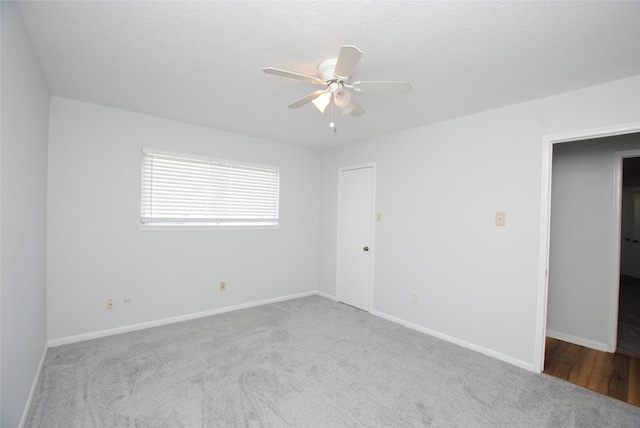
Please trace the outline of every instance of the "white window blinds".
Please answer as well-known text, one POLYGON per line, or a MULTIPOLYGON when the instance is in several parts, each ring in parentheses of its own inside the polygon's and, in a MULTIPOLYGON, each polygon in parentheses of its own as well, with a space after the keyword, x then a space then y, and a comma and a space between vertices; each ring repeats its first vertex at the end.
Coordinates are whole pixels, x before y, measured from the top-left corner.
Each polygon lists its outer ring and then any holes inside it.
POLYGON ((277 225, 279 218, 279 170, 275 168, 237 164, 229 161, 198 158, 143 149, 142 158, 142 179, 141 222, 148 224, 160 223, 175 224, 265 225, 277 225))

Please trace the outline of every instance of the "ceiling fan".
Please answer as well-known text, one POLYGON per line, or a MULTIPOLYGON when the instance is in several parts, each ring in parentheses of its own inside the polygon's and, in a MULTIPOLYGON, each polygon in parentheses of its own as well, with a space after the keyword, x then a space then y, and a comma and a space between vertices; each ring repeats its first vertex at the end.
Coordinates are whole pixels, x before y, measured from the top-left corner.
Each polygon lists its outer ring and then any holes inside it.
POLYGON ((266 73, 296 79, 324 86, 326 88, 314 92, 290 104, 288 108, 298 108, 310 102, 314 104, 322 114, 331 102, 341 109, 342 115, 360 116, 366 112, 357 101, 353 92, 371 92, 404 93, 408 92, 413 88, 408 81, 357 81, 349 84, 349 79, 362 55, 362 51, 355 46, 349 45, 343 45, 340 50, 338 57, 321 61, 318 66, 318 77, 301 74, 295 72, 269 67, 262 69, 266 73))

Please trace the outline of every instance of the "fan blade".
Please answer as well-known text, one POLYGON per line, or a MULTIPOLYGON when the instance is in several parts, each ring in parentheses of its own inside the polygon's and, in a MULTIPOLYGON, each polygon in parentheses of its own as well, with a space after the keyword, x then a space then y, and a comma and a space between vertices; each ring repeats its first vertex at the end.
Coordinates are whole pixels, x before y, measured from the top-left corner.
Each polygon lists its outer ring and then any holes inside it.
POLYGON ((355 108, 355 104, 351 103, 343 107, 341 107, 341 113, 343 116, 346 115, 350 114, 355 108))
POLYGON ((263 68, 263 71, 268 74, 271 74, 305 81, 316 84, 326 84, 322 80, 316 77, 301 74, 289 71, 279 69, 271 67, 266 67, 268 68, 263 68))
POLYGON ((350 45, 342 46, 338 57, 334 71, 334 75, 339 78, 343 79, 347 79, 353 72, 355 68, 363 53, 363 52, 356 47, 350 45))
POLYGON ((409 92, 412 88, 411 82, 403 81, 363 81, 361 82, 354 82, 352 86, 355 91, 362 92, 384 92, 405 93, 409 92))
POLYGON ((326 90, 318 90, 296 101, 288 106, 290 108, 298 108, 312 101, 323 94, 327 92, 326 90))
POLYGON ((357 117, 362 115, 366 112, 358 102, 355 97, 352 97, 351 102, 355 107, 354 108, 351 112, 350 111, 351 116, 357 117))

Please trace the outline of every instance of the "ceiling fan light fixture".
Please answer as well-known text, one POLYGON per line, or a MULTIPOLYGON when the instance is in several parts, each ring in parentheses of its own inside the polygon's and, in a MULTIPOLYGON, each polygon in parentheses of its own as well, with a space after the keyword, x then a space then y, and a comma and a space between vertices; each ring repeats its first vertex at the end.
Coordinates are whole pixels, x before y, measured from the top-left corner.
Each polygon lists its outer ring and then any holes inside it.
POLYGON ((334 103, 339 107, 345 107, 349 105, 351 101, 351 94, 347 89, 341 88, 340 90, 335 92, 334 95, 334 103))
POLYGON ((328 92, 325 92, 313 100, 312 101, 312 102, 318 110, 322 113, 323 113, 330 102, 332 97, 332 94, 328 92))

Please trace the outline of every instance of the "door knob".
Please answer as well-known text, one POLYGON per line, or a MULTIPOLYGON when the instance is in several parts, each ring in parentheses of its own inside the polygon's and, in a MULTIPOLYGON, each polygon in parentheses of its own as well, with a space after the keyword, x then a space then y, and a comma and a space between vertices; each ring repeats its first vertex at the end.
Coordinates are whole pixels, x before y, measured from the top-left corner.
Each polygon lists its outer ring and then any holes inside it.
POLYGON ((363 251, 368 252, 369 251, 369 247, 367 246, 366 245, 363 249, 363 251))

